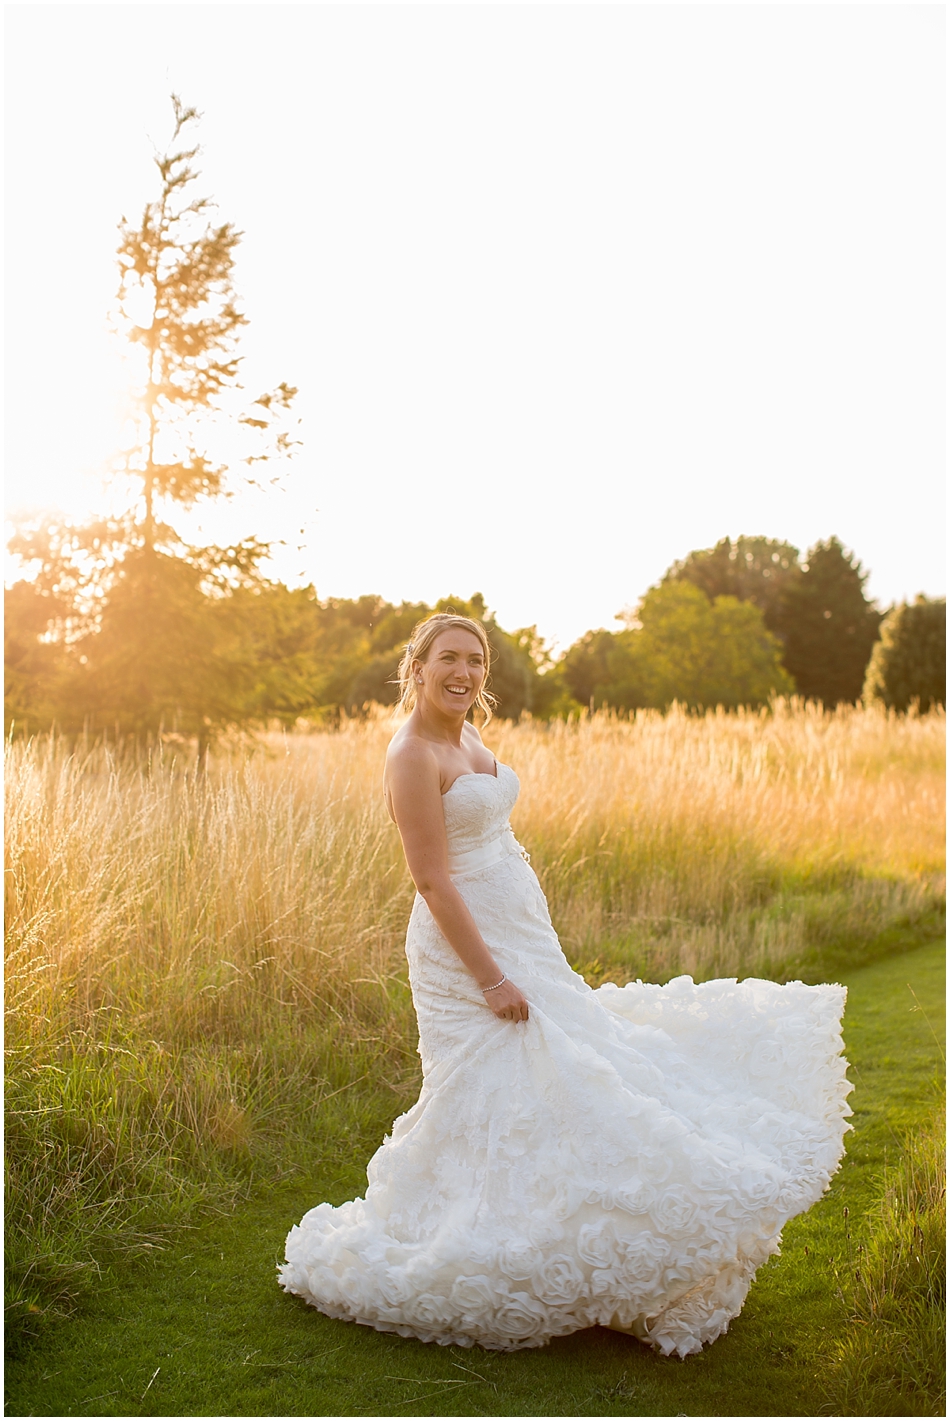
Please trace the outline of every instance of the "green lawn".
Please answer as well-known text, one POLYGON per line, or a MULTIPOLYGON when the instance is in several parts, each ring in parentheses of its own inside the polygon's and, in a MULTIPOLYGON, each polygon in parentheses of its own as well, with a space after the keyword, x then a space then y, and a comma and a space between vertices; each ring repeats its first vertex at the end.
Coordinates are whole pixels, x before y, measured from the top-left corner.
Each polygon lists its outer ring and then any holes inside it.
MULTIPOLYGON (((313 1203, 325 1197, 337 1202, 362 1191, 367 1143, 362 1131, 345 1170, 330 1164, 276 1185, 233 1214, 205 1224, 153 1259, 129 1268, 122 1290, 107 1276, 93 1308, 48 1332, 7 1368, 7 1415, 569 1416, 800 1415, 836 1414, 822 1385, 834 1340, 847 1325, 847 1310, 837 1295, 834 1269, 846 1250, 846 1230, 858 1231, 862 1215, 878 1194, 883 1166, 900 1154, 901 1139, 929 1118, 942 1074, 944 975, 944 945, 939 942, 850 973, 845 1033, 855 1087, 847 1157, 825 1200, 786 1228, 783 1255, 762 1269, 743 1313, 726 1336, 687 1362, 661 1358, 632 1339, 599 1328, 556 1341, 546 1348, 505 1355, 422 1344, 331 1320, 279 1291, 273 1278, 286 1230, 313 1203)), ((380 1117, 376 1140, 391 1122, 380 1117)))

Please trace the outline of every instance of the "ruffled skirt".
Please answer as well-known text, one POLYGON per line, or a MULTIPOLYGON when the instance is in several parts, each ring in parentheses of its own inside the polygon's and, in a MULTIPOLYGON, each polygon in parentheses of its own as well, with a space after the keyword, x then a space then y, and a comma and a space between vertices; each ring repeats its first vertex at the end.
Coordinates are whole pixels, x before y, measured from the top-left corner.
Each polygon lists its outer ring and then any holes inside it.
POLYGON ((421 1096, 369 1163, 366 1195, 337 1207, 319 1203, 290 1231, 279 1283, 328 1315, 427 1341, 513 1351, 598 1324, 629 1331, 667 1354, 689 1355, 722 1333, 739 1312, 757 1267, 778 1250, 782 1225, 822 1196, 842 1156, 849 1089, 839 1030, 846 992, 841 986, 726 979, 697 985, 687 976, 659 986, 639 982, 591 990, 563 959, 534 875, 519 857, 473 878, 462 890, 499 962, 528 996, 531 1014, 527 1024, 497 1022, 419 899, 413 912, 408 945, 424 1072, 421 1096))

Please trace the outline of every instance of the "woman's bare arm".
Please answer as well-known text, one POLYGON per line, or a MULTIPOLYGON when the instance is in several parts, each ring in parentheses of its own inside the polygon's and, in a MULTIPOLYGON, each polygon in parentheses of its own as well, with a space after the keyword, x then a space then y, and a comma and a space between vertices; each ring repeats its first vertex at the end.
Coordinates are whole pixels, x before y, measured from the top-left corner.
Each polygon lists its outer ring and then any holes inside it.
MULTIPOLYGON (((443 934, 483 991, 495 985, 503 975, 449 874, 439 766, 432 751, 422 743, 411 740, 403 743, 390 759, 386 772, 393 813, 401 836, 409 870, 418 891, 424 899, 443 934)), ((509 981, 485 997, 496 1016, 516 1020, 528 1020, 528 1004, 520 991, 509 981)))

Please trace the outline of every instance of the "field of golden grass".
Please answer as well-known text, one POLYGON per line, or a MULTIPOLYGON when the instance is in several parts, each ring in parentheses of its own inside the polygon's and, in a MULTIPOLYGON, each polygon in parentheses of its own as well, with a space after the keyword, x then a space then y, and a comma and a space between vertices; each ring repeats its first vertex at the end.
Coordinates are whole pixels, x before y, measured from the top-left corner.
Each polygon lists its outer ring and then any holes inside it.
MULTIPOLYGON (((266 736, 219 747, 202 774, 182 755, 122 756, 101 746, 72 748, 53 740, 11 743, 7 752, 7 1026, 11 1221, 10 1278, 20 1310, 64 1305, 112 1249, 149 1246, 205 1191, 243 1188, 263 1160, 278 1158, 294 1130, 307 1131, 341 1092, 386 1089, 407 1102, 416 1084, 415 1034, 401 947, 413 891, 380 792, 382 762, 393 723, 383 714, 330 731, 266 736)), ((809 706, 779 704, 773 712, 728 714, 645 713, 630 721, 603 712, 571 723, 490 723, 484 739, 522 779, 514 830, 531 853, 569 960, 592 980, 733 975, 818 978, 935 935, 943 908, 944 720, 858 708, 824 714, 809 706)))

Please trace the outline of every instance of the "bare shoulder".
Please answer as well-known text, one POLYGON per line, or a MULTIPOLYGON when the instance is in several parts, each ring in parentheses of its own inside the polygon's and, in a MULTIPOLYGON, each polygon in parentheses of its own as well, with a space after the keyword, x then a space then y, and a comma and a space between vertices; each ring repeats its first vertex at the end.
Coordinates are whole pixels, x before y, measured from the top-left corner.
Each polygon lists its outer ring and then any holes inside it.
POLYGON ((421 737, 405 733, 405 728, 394 736, 387 752, 383 778, 383 794, 389 816, 404 835, 409 821, 420 812, 431 816, 435 804, 441 803, 441 772, 437 757, 432 746, 421 737))
POLYGON ((485 745, 478 729, 472 722, 466 721, 463 727, 463 740, 467 740, 470 744, 485 745))
POLYGON ((404 726, 393 738, 388 748, 385 762, 384 779, 387 783, 394 778, 404 781, 408 779, 439 777, 440 770, 437 758, 432 745, 418 735, 407 734, 404 726))

